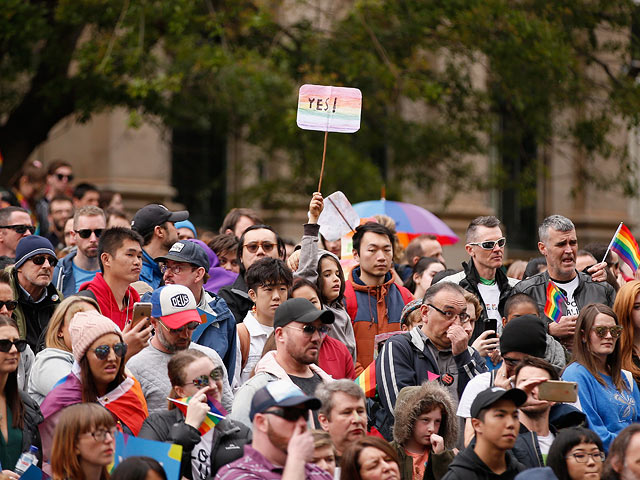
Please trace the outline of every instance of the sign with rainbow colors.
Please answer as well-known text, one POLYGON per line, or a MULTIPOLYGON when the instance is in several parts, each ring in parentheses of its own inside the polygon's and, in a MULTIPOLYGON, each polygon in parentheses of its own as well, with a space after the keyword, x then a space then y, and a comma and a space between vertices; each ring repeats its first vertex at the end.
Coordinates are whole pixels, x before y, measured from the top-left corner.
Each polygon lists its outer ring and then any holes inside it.
POLYGON ((328 132, 349 133, 357 132, 360 128, 362 101, 362 92, 356 88, 327 86, 306 84, 300 88, 299 93, 297 116, 297 125, 302 129, 328 132))

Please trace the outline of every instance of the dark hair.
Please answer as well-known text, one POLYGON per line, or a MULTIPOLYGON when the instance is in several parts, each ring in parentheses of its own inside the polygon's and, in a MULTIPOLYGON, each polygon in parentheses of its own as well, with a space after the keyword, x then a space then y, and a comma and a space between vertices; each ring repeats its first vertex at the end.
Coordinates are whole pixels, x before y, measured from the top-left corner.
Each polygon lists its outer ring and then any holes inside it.
POLYGON ((246 271, 246 267, 244 265, 242 261, 242 256, 243 250, 244 240, 246 233, 255 230, 263 229, 268 230, 274 233, 276 237, 277 248, 280 259, 283 260, 286 258, 286 250, 285 245, 282 239, 274 229, 270 226, 262 224, 257 224, 248 227, 243 233, 240 238, 238 243, 237 250, 237 256, 238 264, 240 268, 240 274, 244 275, 246 271))
POLYGON ((124 211, 120 210, 115 207, 107 207, 104 211, 107 221, 112 217, 121 218, 130 221, 129 217, 127 215, 124 211))
POLYGON ((323 305, 328 305, 329 303, 328 299, 325 298, 323 292, 325 282, 320 266, 322 259, 328 259, 334 262, 338 270, 338 273, 341 279, 341 284, 338 296, 334 299, 332 303, 338 302, 342 302, 344 297, 345 285, 345 277, 344 272, 339 260, 335 258, 332 254, 326 254, 322 255, 318 261, 317 270, 318 277, 316 282, 319 293, 319 297, 323 305))
POLYGON ((260 259, 250 266, 246 273, 245 278, 248 289, 256 291, 258 287, 267 285, 283 283, 290 289, 293 282, 293 275, 291 271, 282 260, 269 257, 265 257, 260 259))
POLYGON ((440 282, 445 278, 452 275, 459 273, 459 271, 458 270, 450 269, 446 269, 444 270, 436 273, 433 278, 432 281, 432 285, 436 284, 440 282))
MULTIPOLYGON (((1 270, 0 271, 0 283, 11 284, 11 276, 8 272, 3 269, 1 270)), ((0 257, 0 259, 2 258, 4 257, 0 257)), ((12 262, 13 264, 13 259, 12 262)))
POLYGON ((634 435, 640 433, 640 424, 634 423, 623 429, 611 443, 606 461, 602 474, 602 478, 619 478, 619 474, 614 469, 616 463, 622 463, 622 467, 624 467, 624 462, 628 446, 631 440, 634 435))
POLYGON ((167 480, 166 472, 158 461, 150 457, 142 456, 133 456, 125 459, 121 462, 118 465, 113 471, 110 478, 112 480, 145 480, 150 469, 151 470, 158 474, 162 480, 167 480))
POLYGON ((16 190, 19 186, 21 178, 26 177, 29 182, 34 183, 42 183, 45 181, 47 173, 44 169, 40 161, 36 160, 26 162, 23 166, 12 178, 11 184, 16 190))
MULTIPOLYGON (((573 363, 577 363, 585 367, 598 382, 606 388, 608 387, 598 370, 597 365, 588 340, 593 325, 598 314, 603 314, 609 316, 614 320, 616 325, 619 325, 618 317, 611 308, 603 304, 595 303, 591 303, 583 308, 580 312, 576 322, 572 353, 573 357, 573 363), (587 342, 582 342, 583 335, 587 336, 587 342)), ((621 373, 622 363, 620 341, 616 341, 613 352, 607 356, 606 362, 612 382, 618 391, 629 390, 629 388, 624 381, 621 373)))
POLYGON ((11 217, 12 213, 16 212, 20 212, 28 214, 30 213, 27 210, 21 207, 14 206, 11 206, 0 209, 0 226, 4 226, 8 225, 11 217))
POLYGON ((103 209, 107 209, 115 196, 120 193, 110 189, 106 189, 99 192, 99 207, 103 209))
POLYGON ((528 262, 524 272, 523 279, 529 278, 541 272, 540 267, 546 266, 546 259, 543 255, 542 257, 537 257, 532 259, 528 262))
POLYGON ((368 222, 364 224, 356 227, 355 233, 352 238, 353 244, 353 249, 360 254, 360 244, 363 237, 365 233, 369 232, 381 235, 387 236, 391 244, 392 250, 393 251, 395 245, 396 239, 394 234, 388 228, 383 225, 379 223, 373 222, 368 222))
POLYGON ((99 240, 98 247, 98 254, 100 270, 104 273, 104 268, 102 263, 101 256, 104 252, 114 256, 117 250, 123 246, 125 240, 132 240, 138 242, 142 248, 143 242, 141 235, 140 234, 128 228, 120 227, 114 227, 104 231, 99 240))
MULTIPOLYGON (((25 410, 20 394, 17 381, 17 369, 9 373, 4 390, 7 407, 12 411, 12 427, 22 430, 25 410)), ((9 326, 15 328, 18 333, 20 331, 16 322, 13 318, 4 315, 0 315, 0 327, 5 326, 9 326)))
POLYGON ((49 165, 47 169, 47 175, 53 175, 57 169, 61 167, 65 167, 72 168, 72 166, 69 162, 59 159, 57 159, 52 161, 49 165))
MULTIPOLYGON (((504 307, 504 317, 508 319, 512 309, 522 304, 529 304, 533 306, 538 313, 538 306, 534 299, 528 295, 524 293, 518 293, 509 297, 506 301, 504 307)), ((536 314, 539 315, 539 313, 536 314)))
POLYGON ((399 460, 396 450, 387 442, 383 438, 369 436, 361 438, 350 444, 344 452, 340 463, 341 471, 340 480, 362 480, 360 472, 361 467, 359 458, 361 453, 365 448, 370 447, 375 448, 383 452, 391 458, 399 466, 399 460))
POLYGON ((432 257, 426 257, 422 256, 416 263, 413 267, 411 275, 407 279, 404 283, 404 286, 412 292, 410 293, 415 293, 416 285, 414 278, 414 275, 421 275, 427 270, 429 266, 435 263, 439 263, 442 265, 440 261, 432 257))
MULTIPOLYGON (((4 271, 5 268, 15 263, 15 258, 7 256, 0 256, 0 271, 4 271)), ((10 283, 8 282, 4 282, 0 281, 0 283, 10 283)))
POLYGON ((95 191, 99 193, 99 189, 94 184, 86 183, 81 183, 76 186, 73 191, 73 198, 80 200, 84 197, 87 192, 95 191))
POLYGON ((219 234, 214 237, 207 245, 219 256, 225 252, 230 251, 237 251, 238 247, 239 239, 232 234, 219 234))
MULTIPOLYGON (((200 350, 192 349, 188 349, 179 352, 172 356, 167 365, 168 375, 172 388, 168 398, 179 398, 174 388, 176 386, 183 386, 187 381, 185 374, 186 367, 192 363, 202 358, 211 358, 200 350)), ((172 402, 168 402, 168 409, 170 410, 175 408, 175 404, 172 402)))
POLYGON ((579 427, 570 427, 562 430, 558 433, 549 450, 547 458, 547 464, 553 471, 559 480, 566 480, 570 479, 567 467, 567 453, 574 447, 582 443, 592 443, 596 445, 602 453, 605 451, 601 440, 597 434, 590 429, 579 427))
POLYGON ((52 198, 50 202, 49 203, 50 205, 54 203, 55 202, 67 202, 72 203, 72 199, 68 196, 67 195, 59 194, 52 198))
POLYGON ((301 277, 295 277, 289 290, 288 298, 291 298, 293 293, 297 290, 304 287, 310 287, 316 294, 320 301, 320 294, 317 285, 313 283, 305 278, 301 277))
POLYGON ((413 266, 412 263, 412 259, 415 257, 423 257, 422 241, 427 240, 437 240, 437 236, 430 234, 423 234, 410 241, 405 250, 404 253, 406 261, 409 266, 413 266))
POLYGON ((425 305, 432 302, 434 298, 439 292, 443 290, 447 290, 455 292, 460 294, 464 298, 465 290, 457 284, 450 282, 441 282, 434 285, 432 285, 427 289, 423 298, 423 304, 425 305))
POLYGON ((234 231, 236 225, 242 216, 247 217, 253 221, 255 225, 262 224, 264 223, 255 210, 247 208, 232 208, 229 212, 225 217, 219 231, 221 234, 225 234, 227 229, 234 231))
POLYGON ((467 243, 471 242, 475 240, 475 233, 480 226, 488 228, 500 227, 500 221, 497 217, 493 216, 480 216, 472 220, 468 226, 466 232, 466 241, 467 243))
POLYGON ((557 369, 551 364, 544 359, 527 355, 519 362, 515 369, 513 377, 517 379, 518 375, 523 368, 528 367, 539 368, 537 369, 545 370, 549 375, 551 380, 559 380, 559 375, 557 369))

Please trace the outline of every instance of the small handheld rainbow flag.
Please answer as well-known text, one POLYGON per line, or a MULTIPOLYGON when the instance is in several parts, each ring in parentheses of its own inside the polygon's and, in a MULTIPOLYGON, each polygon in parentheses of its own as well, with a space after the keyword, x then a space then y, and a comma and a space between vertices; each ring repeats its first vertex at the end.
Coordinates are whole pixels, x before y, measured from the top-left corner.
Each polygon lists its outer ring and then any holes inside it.
MULTIPOLYGON (((227 415, 227 413, 220 403, 215 400, 208 399, 207 402, 210 408, 210 410, 198 430, 202 436, 203 435, 213 428, 227 415)), ((178 409, 186 416, 188 403, 192 397, 181 397, 183 398, 176 399, 168 398, 169 401, 175 404, 178 409)))
MULTIPOLYGON (((640 249, 636 240, 628 228, 621 222, 609 246, 609 249, 617 253, 624 262, 635 272, 640 265, 640 249)), ((605 253, 605 260, 607 255, 605 253)))
POLYGON ((560 290, 554 282, 550 280, 547 287, 546 296, 546 301, 545 305, 544 310, 545 315, 557 323, 562 315, 559 302, 561 301, 568 302, 565 296, 560 290))
POLYGON ((375 360, 355 379, 355 383, 356 383, 361 387, 364 392, 366 397, 371 398, 375 396, 376 390, 375 360))

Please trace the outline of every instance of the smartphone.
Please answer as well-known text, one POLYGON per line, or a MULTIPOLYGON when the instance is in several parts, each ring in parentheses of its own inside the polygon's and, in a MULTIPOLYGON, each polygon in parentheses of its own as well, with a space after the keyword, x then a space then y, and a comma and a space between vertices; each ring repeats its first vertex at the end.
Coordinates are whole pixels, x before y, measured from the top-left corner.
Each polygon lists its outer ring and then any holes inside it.
POLYGON ((548 380, 538 386, 538 397, 540 400, 544 400, 556 402, 571 403, 575 403, 577 400, 577 382, 572 382, 548 380))
POLYGON ((131 323, 131 327, 134 327, 138 322, 147 317, 151 315, 152 304, 149 302, 138 302, 134 303, 132 319, 131 323))

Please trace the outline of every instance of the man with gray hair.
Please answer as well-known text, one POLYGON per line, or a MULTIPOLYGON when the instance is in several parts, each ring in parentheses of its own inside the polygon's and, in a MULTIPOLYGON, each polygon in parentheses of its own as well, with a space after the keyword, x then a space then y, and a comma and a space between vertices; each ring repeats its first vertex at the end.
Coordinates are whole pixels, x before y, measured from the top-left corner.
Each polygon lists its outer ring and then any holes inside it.
POLYGON ((552 215, 544 219, 540 226, 538 248, 541 254, 546 258, 547 270, 520 282, 512 289, 512 294, 525 293, 534 299, 537 304, 541 317, 546 319, 549 334, 559 339, 569 348, 574 335, 577 316, 583 307, 591 303, 601 303, 612 307, 615 299, 615 291, 608 283, 594 280, 602 277, 606 263, 599 263, 588 270, 591 275, 576 270, 576 263, 578 244, 575 227, 571 220, 561 215, 552 215), (550 281, 554 282, 568 300, 559 304, 563 314, 558 322, 554 322, 544 315, 547 287, 550 281))
POLYGON ((502 329, 502 321, 504 303, 509 296, 512 288, 519 280, 512 278, 508 278, 502 269, 506 240, 500 227, 500 220, 494 216, 480 216, 471 221, 467 229, 465 250, 470 255, 470 262, 462 263, 463 271, 447 277, 441 280, 458 284, 463 288, 473 294, 480 300, 482 307, 482 312, 476 323, 470 342, 479 341, 474 346, 484 354, 491 353, 487 350, 495 347, 496 340, 487 337, 494 333, 500 334, 502 329))
POLYGON ((353 442, 365 436, 367 431, 367 415, 364 392, 354 381, 346 379, 342 379, 327 383, 323 383, 318 386, 314 394, 323 404, 318 412, 318 419, 322 429, 329 433, 337 453, 337 463, 348 445, 353 442))

